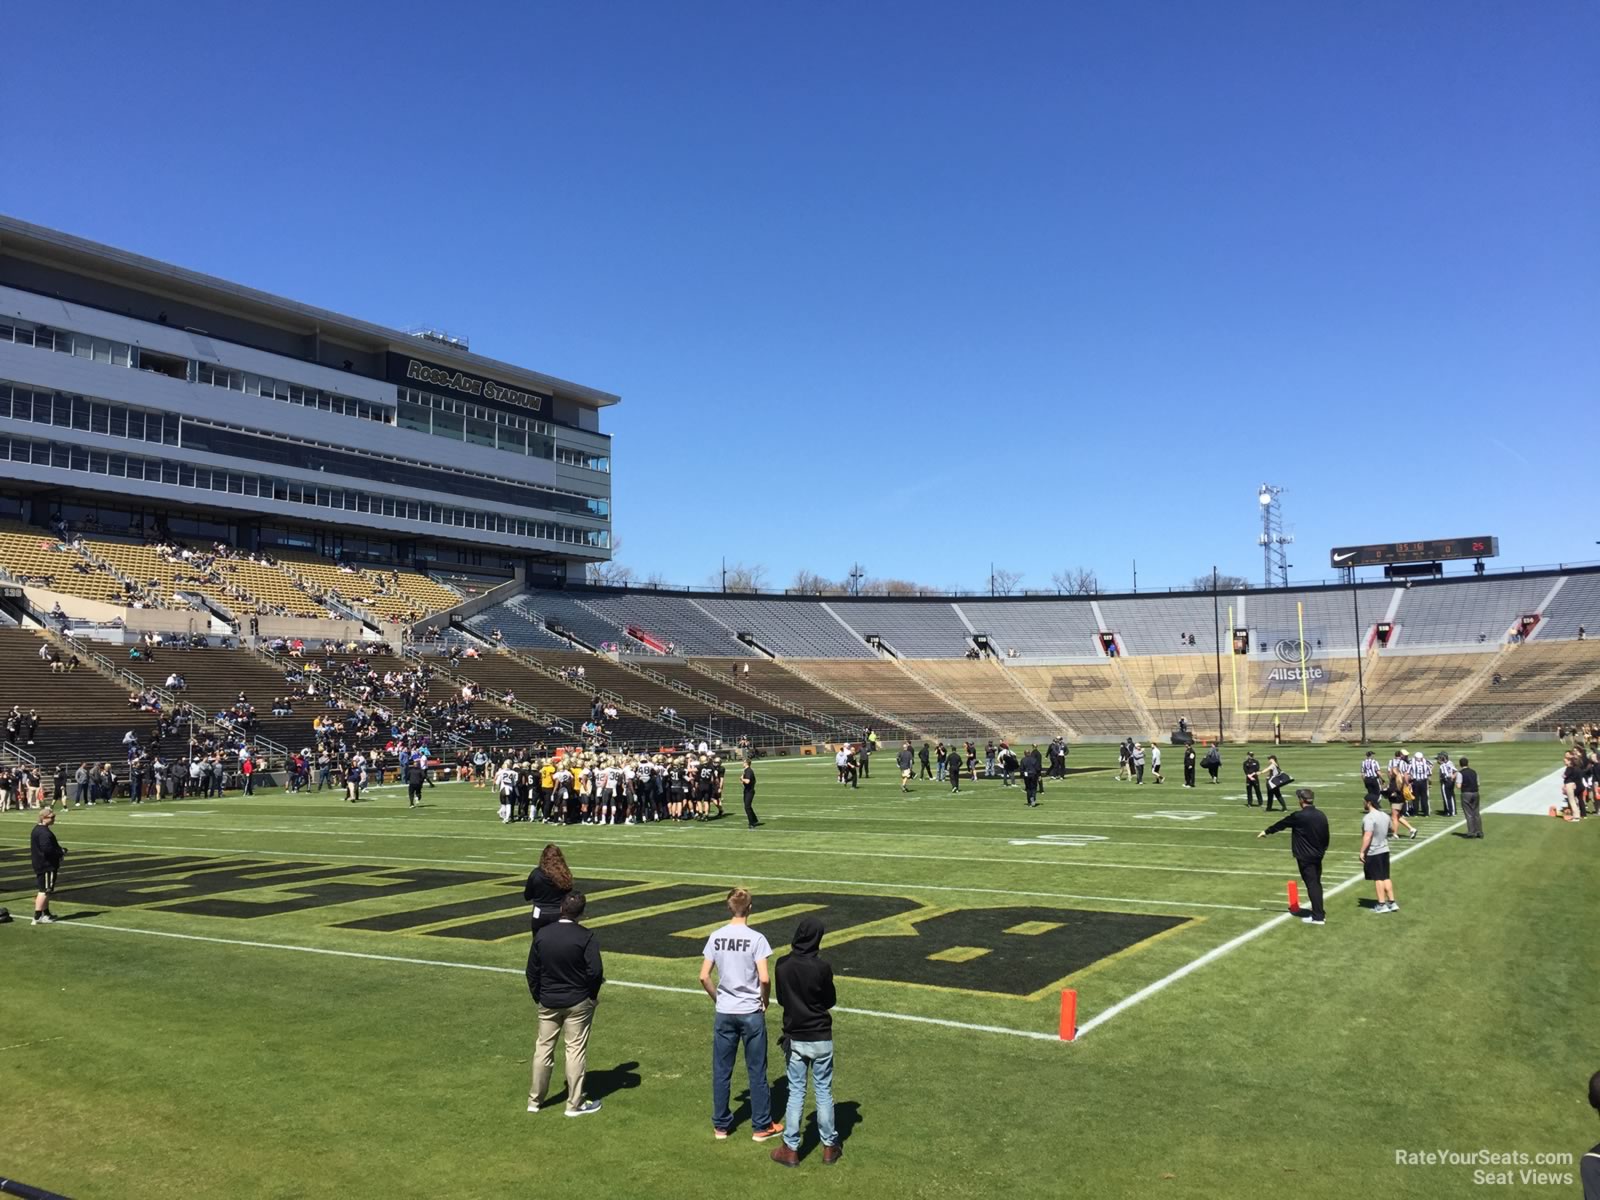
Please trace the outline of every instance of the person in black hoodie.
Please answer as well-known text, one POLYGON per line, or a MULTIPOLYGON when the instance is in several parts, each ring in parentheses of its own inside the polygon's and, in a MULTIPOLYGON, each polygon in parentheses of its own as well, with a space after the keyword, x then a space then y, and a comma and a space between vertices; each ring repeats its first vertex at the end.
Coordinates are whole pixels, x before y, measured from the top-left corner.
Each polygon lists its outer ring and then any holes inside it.
POLYGON ((38 888, 35 900, 33 925, 53 923, 57 919, 49 912, 49 897, 55 888, 57 873, 66 852, 51 830, 56 816, 54 808, 44 808, 30 834, 30 850, 31 864, 36 876, 38 888))
POLYGON ((531 946, 526 971, 529 989, 538 1011, 538 1039, 532 1062, 532 1082, 527 1112, 537 1113, 544 1099, 552 1073, 557 1037, 564 1036, 566 1048, 567 1117, 577 1117, 599 1112, 601 1101, 585 1099, 586 1045, 604 974, 598 943, 593 933, 577 923, 585 908, 585 898, 581 892, 572 892, 561 901, 560 920, 539 930, 531 946))
POLYGON ((1300 788, 1295 792, 1300 808, 1259 833, 1258 838, 1287 829, 1293 831, 1291 848, 1308 891, 1311 912, 1301 915, 1302 922, 1322 926, 1325 922, 1321 875, 1322 863, 1330 842, 1330 831, 1326 816, 1314 806, 1314 792, 1308 788, 1300 788))
POLYGON ((842 1153, 835 1123, 832 1086, 834 1053, 831 1011, 837 1001, 831 965, 818 955, 825 928, 820 920, 808 914, 800 919, 789 952, 776 963, 777 997, 783 1011, 783 1045, 787 1059, 788 1098, 783 1135, 784 1145, 771 1152, 772 1161, 784 1166, 797 1167, 808 1072, 814 1089, 818 1130, 823 1146, 823 1165, 836 1164, 842 1153))

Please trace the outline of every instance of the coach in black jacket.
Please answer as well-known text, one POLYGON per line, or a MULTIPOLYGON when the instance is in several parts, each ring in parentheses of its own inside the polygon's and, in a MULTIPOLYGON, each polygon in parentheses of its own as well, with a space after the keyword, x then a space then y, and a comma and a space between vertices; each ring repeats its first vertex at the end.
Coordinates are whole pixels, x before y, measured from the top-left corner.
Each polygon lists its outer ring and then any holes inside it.
POLYGON ((52 829, 56 812, 51 808, 43 808, 30 835, 30 856, 38 887, 35 902, 33 921, 35 925, 52 923, 57 919, 49 912, 49 897, 55 887, 57 874, 66 852, 54 835, 52 829))
POLYGON ((1309 914, 1300 918, 1307 924, 1321 925, 1325 923, 1321 874, 1322 862, 1330 842, 1330 831, 1326 816, 1314 807, 1314 792, 1308 788, 1300 788, 1295 792, 1300 808, 1259 833, 1258 838, 1287 829, 1292 831, 1292 851, 1307 889, 1311 907, 1309 914))
POLYGON ((837 1162, 842 1152, 835 1123, 832 1085, 834 1053, 831 1012, 836 1000, 832 966, 818 956, 824 927, 818 918, 807 915, 799 920, 789 953, 776 962, 777 997, 783 1009, 783 1030, 787 1061, 788 1099, 784 1125, 784 1145, 771 1153, 773 1161, 790 1168, 799 1164, 798 1151, 808 1072, 814 1086, 818 1132, 823 1145, 823 1163, 827 1166, 837 1162))
POLYGON ((586 1046, 593 1015, 604 977, 598 942, 593 933, 577 923, 585 908, 585 896, 574 890, 562 900, 559 920, 538 930, 530 948, 526 974, 530 993, 538 1009, 538 1038, 533 1060, 528 1112, 537 1113, 548 1089, 558 1036, 564 1036, 566 1051, 567 1116, 586 1116, 601 1110, 599 1100, 585 1100, 586 1046))

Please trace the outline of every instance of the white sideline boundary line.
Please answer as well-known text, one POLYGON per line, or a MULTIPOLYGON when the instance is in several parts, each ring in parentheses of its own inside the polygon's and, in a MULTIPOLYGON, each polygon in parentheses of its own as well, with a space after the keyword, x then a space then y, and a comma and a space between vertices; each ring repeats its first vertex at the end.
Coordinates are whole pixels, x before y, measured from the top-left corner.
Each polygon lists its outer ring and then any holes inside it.
MULTIPOLYGON (((719 844, 676 841, 649 841, 625 837, 613 840, 600 840, 584 837, 562 838, 563 844, 656 851, 711 851, 787 855, 822 855, 833 857, 918 860, 950 863, 952 855, 768 846, 731 842, 719 844)), ((1280 872, 1237 868, 1211 868, 1161 864, 1133 864, 1084 860, 980 857, 962 855, 962 862, 1095 869, 1118 869, 1190 874, 1276 877, 1280 872)), ((225 832, 239 832, 327 838, 327 832, 277 827, 236 827, 180 824, 160 826, 163 830, 185 828, 225 832)), ((363 838, 390 838, 465 841, 502 841, 507 834, 399 833, 369 830, 363 838)), ((102 829, 115 827, 103 822, 93 823, 102 829)), ((1139 843, 1127 842, 1124 847, 1134 849, 1139 843)), ((301 856, 312 856, 314 851, 304 851, 301 856)), ((795 836, 812 836, 798 830, 795 836)))
MULTIPOLYGON (((1210 950, 1083 1022, 1077 1029, 1077 1041, 1094 1029, 1161 991, 1171 984, 1209 964, 1268 931, 1291 920, 1300 920, 1295 914, 1284 912, 1210 950)), ((1391 861, 1397 861, 1437 841, 1465 825, 1464 819, 1393 855, 1391 861)), ((1361 872, 1324 891, 1325 897, 1336 895, 1365 879, 1361 872)))
MULTIPOLYGON (((739 874, 739 881, 792 883, 871 888, 890 888, 911 891, 951 892, 1020 897, 1060 899, 1123 904, 1254 912, 1270 906, 1109 896, 962 886, 739 874)), ((476 858, 454 859, 421 858, 376 854, 364 855, 319 853, 312 855, 292 855, 291 859, 313 857, 318 860, 394 863, 508 868, 519 873, 527 867, 526 863, 476 858)), ((585 865, 596 871, 621 871, 633 874, 679 879, 702 878, 726 883, 732 876, 727 872, 690 872, 601 863, 585 865)), ((239 854, 257 857, 283 852, 205 847, 178 847, 160 844, 95 842, 77 842, 85 847, 145 850, 201 850, 211 853, 239 854)), ((68 888, 62 892, 63 899, 71 897, 68 888)))
MULTIPOLYGON (((511 967, 385 955, 307 946, 122 927, 98 922, 61 922, 63 926, 246 948, 275 950, 415 966, 422 966, 524 976, 525 972, 511 967)), ((834 1012, 938 1026, 973 1032, 981 1032, 1059 1043, 1059 1036, 1048 1033, 878 1010, 836 1006, 834 1012)), ((621 980, 607 979, 609 986, 676 994, 704 996, 702 989, 621 980)))
POLYGON ((1521 788, 1484 809, 1483 813, 1492 814, 1533 815, 1546 817, 1551 806, 1566 803, 1562 794, 1563 768, 1558 768, 1548 775, 1521 788))

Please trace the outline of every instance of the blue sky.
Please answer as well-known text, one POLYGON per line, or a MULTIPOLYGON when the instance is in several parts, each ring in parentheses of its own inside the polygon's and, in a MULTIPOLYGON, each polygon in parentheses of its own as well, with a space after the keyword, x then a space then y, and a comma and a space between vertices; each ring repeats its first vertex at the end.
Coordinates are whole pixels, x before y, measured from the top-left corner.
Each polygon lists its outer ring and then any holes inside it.
POLYGON ((722 558, 761 563, 780 587, 802 566, 838 578, 858 559, 872 575, 979 588, 992 560, 1041 588, 1064 566, 1093 567, 1106 587, 1181 583, 1211 567, 1258 577, 1256 486, 1282 484, 1297 578, 1325 578, 1332 544, 1497 533, 1505 565, 1598 559, 1592 444, 1600 356, 1600 8, 1584 2, 1124 4, 527 4, 21 5, 7 12, 0 211, 377 321, 465 330, 480 351, 615 392, 615 518, 623 562, 679 583, 705 583, 722 558))

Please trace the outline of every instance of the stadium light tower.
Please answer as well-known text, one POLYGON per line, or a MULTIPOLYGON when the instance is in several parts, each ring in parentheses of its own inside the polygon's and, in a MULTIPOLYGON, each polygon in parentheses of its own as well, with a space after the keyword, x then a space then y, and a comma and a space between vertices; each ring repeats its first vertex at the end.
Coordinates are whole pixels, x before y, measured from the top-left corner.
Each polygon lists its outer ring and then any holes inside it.
POLYGON ((1259 487, 1258 498, 1261 514, 1262 530, 1257 541, 1264 551, 1264 587, 1274 587, 1274 575, 1277 575, 1277 586, 1288 587, 1287 545, 1292 544, 1293 537, 1284 533, 1280 496, 1284 488, 1263 482, 1259 487))

